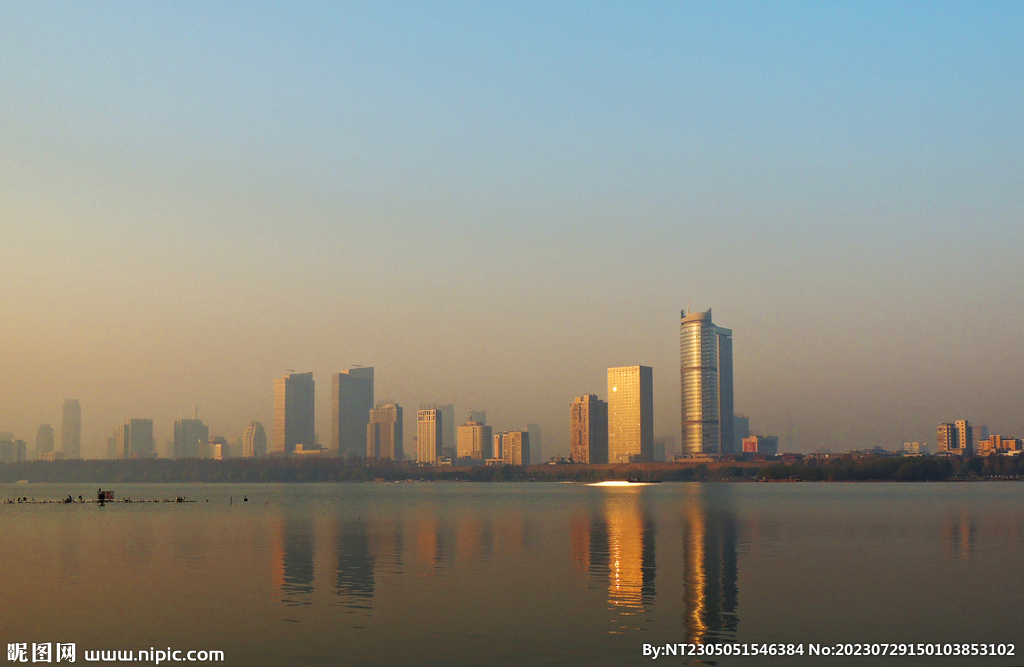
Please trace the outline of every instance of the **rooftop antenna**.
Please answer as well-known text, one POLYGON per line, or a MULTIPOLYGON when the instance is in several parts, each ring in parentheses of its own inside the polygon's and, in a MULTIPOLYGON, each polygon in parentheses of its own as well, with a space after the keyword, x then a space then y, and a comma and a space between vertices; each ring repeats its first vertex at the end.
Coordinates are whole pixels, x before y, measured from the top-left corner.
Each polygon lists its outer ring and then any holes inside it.
POLYGON ((295 373, 297 371, 294 369, 286 369, 287 372, 291 373, 295 373))
POLYGON ((359 364, 352 364, 351 367, 356 368, 362 368, 363 366, 359 364))
POLYGON ((193 414, 193 418, 194 420, 198 420, 198 409, 196 404, 195 403, 193 407, 194 409, 193 414))

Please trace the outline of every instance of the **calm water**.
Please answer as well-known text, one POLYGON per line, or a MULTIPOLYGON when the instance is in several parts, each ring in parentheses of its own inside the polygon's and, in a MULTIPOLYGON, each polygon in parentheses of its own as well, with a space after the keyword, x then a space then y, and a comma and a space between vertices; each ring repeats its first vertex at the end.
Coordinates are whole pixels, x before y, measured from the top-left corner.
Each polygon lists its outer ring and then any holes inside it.
MULTIPOLYGON (((1017 658, 832 658, 843 664, 1024 665, 1021 602, 1024 592, 1024 484, 668 484, 619 488, 548 484, 114 485, 118 497, 163 498, 184 494, 197 504, 0 505, 0 633, 6 642, 76 642, 80 663, 83 649, 191 648, 224 650, 229 665, 307 665, 641 664, 641 645, 686 642, 999 642, 1017 644, 1017 658)), ((0 485, 0 498, 94 496, 97 485, 0 485)), ((717 658, 718 665, 820 664, 821 658, 737 658, 717 658)), ((689 664, 683 658, 664 658, 655 664, 689 664)))

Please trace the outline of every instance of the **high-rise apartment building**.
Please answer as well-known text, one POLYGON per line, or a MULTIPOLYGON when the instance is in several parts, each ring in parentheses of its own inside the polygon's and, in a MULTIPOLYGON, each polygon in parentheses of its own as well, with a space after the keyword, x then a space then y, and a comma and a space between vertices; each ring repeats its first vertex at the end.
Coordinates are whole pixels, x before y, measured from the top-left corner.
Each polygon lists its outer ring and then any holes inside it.
POLYGON ((526 430, 529 434, 530 454, 529 464, 542 464, 542 431, 540 425, 536 424, 527 424, 526 430))
POLYGON ((683 455, 724 454, 735 453, 733 371, 732 331, 713 324, 711 308, 707 311, 694 313, 681 312, 680 346, 682 436, 683 455))
POLYGON ((335 450, 338 456, 353 455, 362 456, 366 450, 367 426, 369 422, 369 412, 375 407, 374 390, 374 367, 357 367, 332 375, 332 388, 331 411, 332 416, 331 433, 331 448, 335 450))
POLYGON ((198 419, 179 419, 174 422, 174 436, 172 448, 172 455, 174 459, 197 458, 208 458, 211 454, 207 451, 210 438, 208 426, 198 419))
POLYGON ((455 408, 454 404, 428 403, 420 403, 420 409, 435 409, 441 411, 443 424, 442 429, 442 452, 448 451, 452 457, 456 456, 456 433, 455 408))
POLYGON ((24 440, 15 439, 11 433, 4 433, 0 435, 0 462, 7 463, 15 463, 27 461, 27 446, 24 440))
POLYGON ((312 373, 302 373, 285 375, 275 381, 274 440, 274 447, 276 454, 288 456, 294 454, 297 445, 301 444, 311 448, 315 441, 315 384, 312 373))
POLYGON ((153 436, 153 419, 137 419, 133 418, 125 420, 123 424, 114 429, 115 455, 116 459, 137 459, 154 458, 155 454, 154 448, 155 444, 153 436))
POLYGON ((505 465, 530 465, 530 436, 528 431, 507 431, 496 435, 495 440, 496 448, 500 443, 501 457, 505 465))
POLYGON ((966 456, 973 454, 974 445, 973 430, 968 421, 962 420, 953 423, 939 423, 937 431, 937 452, 942 453, 946 452, 959 455, 966 456))
POLYGON ((418 410, 417 417, 417 461, 421 464, 435 464, 441 456, 443 439, 442 431, 443 423, 443 415, 441 411, 436 409, 418 410))
POLYGON ((970 456, 973 452, 974 444, 973 431, 971 426, 967 420, 960 420, 955 423, 956 425, 958 449, 961 455, 970 456))
POLYGON ((78 399, 65 399, 63 406, 63 415, 61 439, 62 452, 65 459, 81 459, 80 451, 81 445, 81 407, 78 399))
POLYGON ((403 427, 403 409, 398 404, 381 404, 369 411, 369 422, 367 426, 367 438, 366 454, 367 458, 380 459, 402 460, 404 456, 403 427))
POLYGON ((458 458, 467 458, 485 460, 492 457, 493 442, 492 427, 471 419, 458 427, 456 445, 458 458))
POLYGON ((52 453, 54 451, 55 439, 54 429, 48 423, 38 426, 35 445, 36 447, 36 459, 42 459, 44 454, 52 453))
POLYGON ((611 463, 653 460, 653 391, 652 368, 643 366, 608 368, 608 456, 611 463))
POLYGON ((267 440, 264 427, 260 421, 251 421, 247 426, 243 439, 242 454, 243 458, 264 458, 267 454, 267 440))
POLYGON ((575 398, 570 407, 570 458, 576 463, 589 464, 608 463, 608 404, 593 393, 575 398))

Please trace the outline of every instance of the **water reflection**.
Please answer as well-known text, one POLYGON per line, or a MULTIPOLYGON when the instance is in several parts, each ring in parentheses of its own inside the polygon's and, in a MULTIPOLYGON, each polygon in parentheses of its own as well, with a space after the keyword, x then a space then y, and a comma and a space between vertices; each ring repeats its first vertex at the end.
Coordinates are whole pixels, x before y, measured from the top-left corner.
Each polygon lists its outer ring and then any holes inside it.
POLYGON ((684 625, 688 642, 697 643, 729 640, 735 637, 738 624, 737 601, 737 547, 739 528, 732 506, 730 489, 724 485, 700 485, 693 487, 687 495, 682 512, 682 521, 684 590, 684 625))
POLYGON ((341 605, 351 610, 367 611, 371 609, 375 586, 374 573, 375 559, 371 552, 366 525, 361 519, 347 520, 337 520, 337 546, 336 551, 337 565, 335 581, 335 592, 341 599, 341 605))
POLYGON ((279 568, 275 578, 277 586, 284 596, 283 601, 290 605, 310 605, 308 598, 314 591, 314 570, 315 536, 313 522, 307 519, 289 518, 282 519, 278 529, 274 561, 279 568))
POLYGON ((646 503, 646 495, 640 489, 633 493, 614 492, 606 499, 605 512, 608 529, 607 533, 609 578, 608 593, 609 602, 615 606, 641 610, 651 603, 655 594, 655 526, 646 503))
POLYGON ((975 547, 975 543, 977 535, 977 526, 974 516, 965 512, 948 515, 944 526, 945 544, 951 558, 968 560, 975 547))

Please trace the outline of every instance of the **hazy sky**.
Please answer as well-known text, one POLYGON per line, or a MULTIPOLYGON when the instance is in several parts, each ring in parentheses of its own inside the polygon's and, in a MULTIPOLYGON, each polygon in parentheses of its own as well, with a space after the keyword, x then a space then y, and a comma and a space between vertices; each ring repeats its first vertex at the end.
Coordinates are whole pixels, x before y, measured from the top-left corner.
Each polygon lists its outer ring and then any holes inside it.
POLYGON ((734 329, 736 404, 757 431, 787 436, 790 419, 795 449, 897 446, 905 440, 934 442, 936 422, 965 418, 1007 435, 1024 436, 1024 9, 1021 3, 807 3, 280 3, 7 3, 0 6, 0 425, 32 443, 39 423, 58 425, 64 397, 82 400, 84 456, 103 456, 110 429, 126 417, 154 417, 158 451, 195 404, 215 435, 239 437, 250 418, 272 427, 273 380, 289 368, 317 374, 317 431, 328 441, 330 373, 357 364, 376 366, 378 398, 394 398, 407 409, 407 448, 420 401, 455 402, 458 414, 477 406, 499 429, 541 423, 546 453, 568 452, 568 403, 583 392, 606 396, 606 367, 639 364, 654 366, 656 435, 679 435, 678 310, 713 307, 715 323, 734 329))

